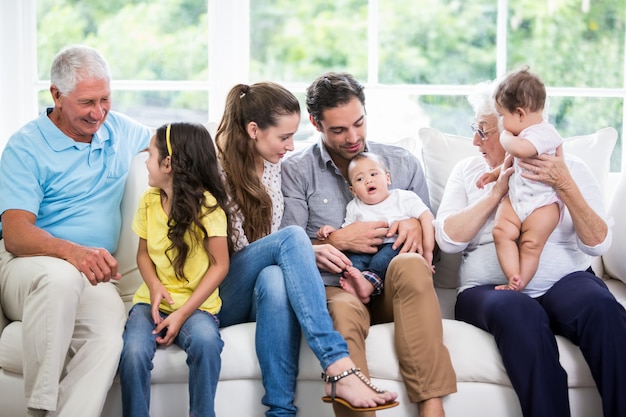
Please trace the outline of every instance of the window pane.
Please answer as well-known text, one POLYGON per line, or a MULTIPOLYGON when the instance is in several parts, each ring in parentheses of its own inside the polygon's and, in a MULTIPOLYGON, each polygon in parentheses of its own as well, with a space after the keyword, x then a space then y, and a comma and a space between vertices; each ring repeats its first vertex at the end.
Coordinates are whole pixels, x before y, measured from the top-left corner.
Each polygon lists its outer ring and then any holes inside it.
POLYGON ((418 132, 421 127, 433 127, 447 133, 471 136, 469 125, 473 117, 471 109, 464 96, 440 96, 404 94, 394 91, 366 90, 366 102, 368 130, 368 139, 379 142, 396 142, 405 138, 418 137, 418 132))
MULTIPOLYGON (((549 121, 555 125, 561 136, 566 137, 589 134, 605 127, 614 127, 620 133, 623 128, 622 121, 623 99, 612 98, 568 97, 549 97, 549 121)), ((618 135, 618 140, 611 158, 611 171, 618 173, 621 169, 621 163, 622 135, 618 135)))
POLYGON ((510 1, 510 10, 508 31, 508 65, 511 70, 527 63, 532 71, 538 73, 548 86, 617 88, 623 88, 625 16, 626 3, 622 0, 587 1, 575 0, 549 1, 545 2, 531 0, 510 1))
POLYGON ((182 0, 178 1, 162 0, 37 0, 38 59, 40 79, 49 79, 49 70, 53 57, 62 47, 76 43, 83 43, 97 48, 109 62, 115 80, 199 80, 206 79, 208 64, 208 43, 207 0, 182 0))
POLYGON ((350 72, 360 79, 365 80, 367 76, 367 0, 347 0, 339 2, 332 0, 310 0, 304 1, 282 0, 250 0, 251 49, 250 78, 253 82, 267 79, 279 82, 304 82, 309 83, 316 77, 329 70, 350 72))
MULTIPOLYGON (((208 94, 204 91, 114 91, 112 95, 112 110, 123 113, 145 125, 156 128, 163 124, 178 121, 184 121, 208 124, 208 94)), ((53 106, 49 91, 40 91, 39 96, 39 107, 42 112, 45 107, 53 106)))
POLYGON ((470 84, 494 78, 496 74, 496 39, 497 5, 495 0, 438 1, 426 0, 379 1, 379 77, 381 83, 420 84, 470 84))

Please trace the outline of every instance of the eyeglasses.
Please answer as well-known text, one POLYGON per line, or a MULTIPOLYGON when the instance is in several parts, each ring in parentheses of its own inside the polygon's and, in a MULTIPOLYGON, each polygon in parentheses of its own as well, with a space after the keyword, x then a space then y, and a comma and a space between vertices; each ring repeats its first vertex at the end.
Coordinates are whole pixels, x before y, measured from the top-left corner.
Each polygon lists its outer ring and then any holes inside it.
POLYGON ((476 124, 475 122, 470 124, 471 130, 472 128, 473 133, 478 133, 478 134, 482 141, 486 140, 491 133, 493 131, 499 128, 497 126, 492 128, 485 131, 479 128, 477 122, 476 124))

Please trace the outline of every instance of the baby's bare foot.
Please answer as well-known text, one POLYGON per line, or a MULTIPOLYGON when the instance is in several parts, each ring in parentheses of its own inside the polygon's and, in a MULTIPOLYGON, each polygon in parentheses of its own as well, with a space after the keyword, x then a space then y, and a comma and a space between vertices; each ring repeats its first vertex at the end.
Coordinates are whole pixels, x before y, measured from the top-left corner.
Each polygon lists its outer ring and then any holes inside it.
POLYGON ((342 277, 341 277, 339 281, 340 286, 342 289, 358 298, 360 298, 359 297, 355 289, 352 284, 348 282, 346 278, 342 277))
POLYGON ((347 286, 351 286, 354 291, 356 296, 365 304, 369 303, 371 294, 373 293, 374 289, 373 285, 365 278, 361 271, 354 267, 348 266, 344 274, 346 283, 347 286))

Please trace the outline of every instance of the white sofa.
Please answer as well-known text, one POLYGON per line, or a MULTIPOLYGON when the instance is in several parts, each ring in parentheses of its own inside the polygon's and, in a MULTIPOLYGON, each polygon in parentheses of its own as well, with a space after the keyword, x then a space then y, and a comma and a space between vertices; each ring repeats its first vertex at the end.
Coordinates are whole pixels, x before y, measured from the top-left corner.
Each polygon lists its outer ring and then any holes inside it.
MULTIPOLYGON (((470 325, 453 320, 456 274, 458 256, 444 255, 437 266, 436 283, 443 317, 444 341, 450 351, 458 382, 458 392, 445 398, 444 403, 448 417, 520 417, 521 413, 516 396, 511 387, 492 336, 470 325)), ((222 357, 222 369, 216 400, 217 416, 262 417, 266 409, 261 404, 263 389, 254 347, 254 323, 248 323, 221 329, 225 345, 222 357)), ((431 192, 432 206, 436 209, 450 169, 462 157, 474 155, 476 151, 469 139, 443 134, 433 129, 423 128, 419 138, 405 139, 398 144, 413 151, 423 160, 431 192)), ((152 379, 152 415, 167 417, 188 416, 187 369, 184 352, 173 346, 157 351, 152 379)), ((8 322, 0 310, 0 414, 4 417, 25 416, 21 356, 21 322, 8 322)), ((380 413, 385 417, 417 416, 417 407, 408 401, 393 348, 393 326, 389 324, 372 326, 367 342, 370 371, 376 384, 399 393, 400 406, 380 413)), ((128 306, 133 292, 141 281, 135 262, 136 239, 129 226, 140 193, 147 185, 144 157, 140 156, 133 162, 122 207, 124 220, 122 237, 116 255, 124 276, 120 283, 120 291, 128 306)), ((599 396, 587 366, 578 348, 562 338, 558 337, 561 361, 569 376, 571 409, 573 417, 598 417, 602 415, 599 396)), ((626 305, 626 263, 622 255, 626 252, 626 216, 619 218, 617 214, 626 210, 626 198, 613 198, 610 212, 615 216, 614 241, 611 251, 593 264, 599 274, 603 271, 607 284, 621 303, 626 305)), ((299 365, 300 370, 296 402, 303 417, 332 416, 331 407, 320 400, 324 387, 320 377, 320 366, 304 342, 299 365)), ((595 134, 568 140, 566 150, 583 156, 603 185, 607 188, 608 159, 617 134, 614 129, 604 129, 595 134)), ((119 384, 116 380, 111 390, 102 415, 106 417, 121 417, 121 400, 119 384)), ((626 172, 621 177, 614 195, 623 196, 626 191, 626 172)))

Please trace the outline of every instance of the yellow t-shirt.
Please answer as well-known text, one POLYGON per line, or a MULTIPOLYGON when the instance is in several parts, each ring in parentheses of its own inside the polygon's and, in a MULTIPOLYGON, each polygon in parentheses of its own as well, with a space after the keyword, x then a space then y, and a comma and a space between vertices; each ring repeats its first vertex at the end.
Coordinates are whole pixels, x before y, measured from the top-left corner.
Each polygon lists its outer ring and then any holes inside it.
MULTIPOLYGON (((210 260, 203 246, 193 245, 188 230, 185 236, 185 241, 191 246, 184 268, 184 274, 188 281, 180 281, 175 275, 173 267, 165 253, 167 248, 171 245, 171 240, 167 237, 168 229, 168 217, 162 208, 159 188, 148 188, 142 195, 132 225, 133 229, 139 237, 147 241, 148 253, 155 266, 157 276, 163 284, 173 299, 175 304, 170 305, 164 298, 160 305, 160 310, 166 313, 171 313, 181 307, 189 298, 198 285, 210 266, 210 260)), ((226 215, 220 207, 200 219, 207 231, 209 237, 216 236, 227 236, 226 215)), ((217 288, 199 308, 216 315, 221 309, 221 300, 217 288)), ((150 304, 150 293, 145 281, 134 294, 133 303, 145 303, 150 304)), ((216 201, 210 192, 206 191, 204 195, 209 206, 215 205, 216 201)))

